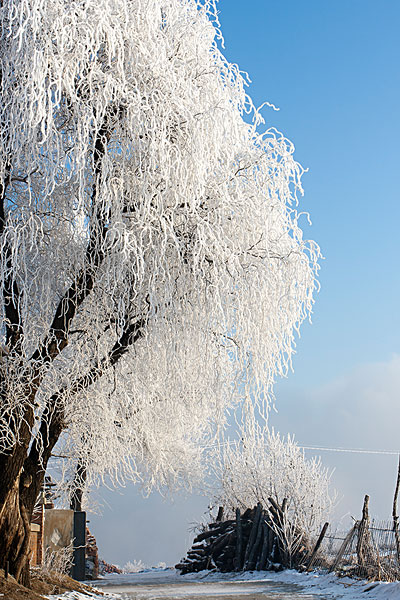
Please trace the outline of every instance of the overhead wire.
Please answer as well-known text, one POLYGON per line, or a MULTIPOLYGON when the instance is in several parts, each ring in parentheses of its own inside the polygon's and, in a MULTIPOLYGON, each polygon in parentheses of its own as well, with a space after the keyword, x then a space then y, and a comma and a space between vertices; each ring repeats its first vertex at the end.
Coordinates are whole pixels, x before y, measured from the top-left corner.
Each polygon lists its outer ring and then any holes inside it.
MULTIPOLYGON (((298 444, 298 447, 304 450, 312 450, 332 452, 352 453, 367 454, 400 456, 400 451, 390 450, 379 450, 360 448, 327 447, 312 445, 308 445, 298 444)), ((228 440, 223 443, 205 446, 206 449, 220 447, 234 444, 236 442, 233 440, 228 440)))
POLYGON ((329 451, 334 452, 355 453, 366 454, 387 455, 391 455, 398 456, 400 453, 399 451, 380 450, 376 450, 356 448, 337 448, 317 446, 307 446, 299 444, 299 447, 305 450, 310 450, 329 451))

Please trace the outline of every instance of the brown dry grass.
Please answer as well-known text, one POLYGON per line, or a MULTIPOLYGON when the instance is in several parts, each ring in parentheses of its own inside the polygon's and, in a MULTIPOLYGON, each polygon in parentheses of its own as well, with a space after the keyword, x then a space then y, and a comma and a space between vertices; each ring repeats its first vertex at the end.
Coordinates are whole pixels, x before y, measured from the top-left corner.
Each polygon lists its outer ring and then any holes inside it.
POLYGON ((95 592, 101 595, 100 590, 95 590, 74 580, 68 576, 64 575, 44 573, 38 569, 31 570, 31 590, 17 583, 15 579, 9 575, 6 580, 4 576, 4 571, 0 569, 0 600, 46 600, 44 595, 61 594, 67 591, 75 590, 82 593, 95 592))

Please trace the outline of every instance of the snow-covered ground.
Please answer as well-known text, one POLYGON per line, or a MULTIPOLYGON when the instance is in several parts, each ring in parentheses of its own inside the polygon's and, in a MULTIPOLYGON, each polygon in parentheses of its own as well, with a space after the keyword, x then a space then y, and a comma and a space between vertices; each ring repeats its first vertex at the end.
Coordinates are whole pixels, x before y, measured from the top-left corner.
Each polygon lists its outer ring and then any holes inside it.
MULTIPOLYGON (((148 586, 162 585, 162 596, 168 599, 168 583, 171 587, 178 584, 203 581, 208 584, 225 582, 275 582, 299 586, 298 596, 319 596, 333 600, 400 600, 400 582, 393 583, 377 582, 371 583, 345 578, 339 578, 332 574, 302 573, 288 570, 280 573, 262 572, 249 572, 233 574, 225 574, 204 572, 182 576, 173 569, 157 570, 154 569, 139 573, 122 575, 108 575, 102 580, 96 583, 96 587, 101 588, 104 595, 94 593, 91 600, 117 600, 119 595, 115 593, 115 585, 122 592, 127 590, 131 585, 148 586), (107 588, 112 588, 112 593, 107 591, 107 588)), ((48 596, 52 600, 89 600, 88 596, 75 592, 70 592, 60 596, 48 596)), ((217 595, 222 592, 220 586, 213 591, 209 585, 207 595, 217 595)), ((190 588, 184 586, 184 598, 190 598, 190 588)), ((173 594, 171 588, 171 595, 176 599, 176 589, 173 594)))

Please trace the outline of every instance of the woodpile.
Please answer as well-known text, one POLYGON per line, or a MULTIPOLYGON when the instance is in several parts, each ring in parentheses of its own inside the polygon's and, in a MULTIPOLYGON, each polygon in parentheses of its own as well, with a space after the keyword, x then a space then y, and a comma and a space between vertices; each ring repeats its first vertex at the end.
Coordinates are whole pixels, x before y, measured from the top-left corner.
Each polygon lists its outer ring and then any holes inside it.
POLYGON ((209 524, 206 529, 195 537, 193 544, 186 557, 174 567, 179 570, 182 574, 204 570, 216 570, 222 572, 260 570, 280 570, 288 566, 292 567, 302 564, 310 555, 309 549, 304 542, 305 536, 300 532, 294 532, 297 536, 296 551, 289 555, 287 546, 284 542, 284 531, 287 527, 287 521, 285 516, 286 500, 280 506, 270 497, 268 510, 264 510, 260 503, 254 508, 245 510, 243 514, 237 509, 235 519, 222 520, 222 511, 220 510, 216 522, 209 524))

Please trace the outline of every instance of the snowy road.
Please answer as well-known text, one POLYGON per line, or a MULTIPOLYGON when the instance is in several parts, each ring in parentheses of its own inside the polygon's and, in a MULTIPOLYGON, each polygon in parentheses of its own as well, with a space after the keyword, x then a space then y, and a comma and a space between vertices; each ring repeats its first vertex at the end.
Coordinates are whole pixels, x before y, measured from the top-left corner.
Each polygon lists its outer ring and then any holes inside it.
POLYGON ((199 582, 185 582, 173 585, 160 583, 153 585, 127 585, 105 586, 103 590, 109 592, 121 594, 121 600, 230 600, 317 600, 328 600, 328 597, 302 592, 297 585, 276 582, 266 581, 264 582, 215 582, 211 583, 199 582))
POLYGON ((134 583, 128 582, 119 577, 95 586, 106 592, 119 594, 122 600, 318 600, 333 600, 333 595, 317 595, 304 590, 300 587, 291 583, 284 583, 265 579, 260 581, 176 581, 167 576, 164 581, 161 577, 154 580, 147 578, 143 581, 138 580, 134 583))
MULTIPOLYGON (((205 572, 182 576, 173 569, 165 569, 122 575, 109 575, 104 579, 94 583, 95 587, 109 594, 117 594, 111 598, 118 600, 400 600, 400 582, 389 583, 381 582, 374 583, 346 578, 338 578, 334 574, 312 573, 299 573, 295 571, 285 571, 280 573, 262 572, 229 573, 225 574, 205 572)), ((87 600, 83 597, 64 595, 63 600, 87 600)), ((95 595, 92 600, 105 600, 105 597, 95 595)), ((61 600, 62 597, 52 597, 52 600, 61 600)), ((107 595, 107 600, 112 597, 107 595)))

